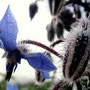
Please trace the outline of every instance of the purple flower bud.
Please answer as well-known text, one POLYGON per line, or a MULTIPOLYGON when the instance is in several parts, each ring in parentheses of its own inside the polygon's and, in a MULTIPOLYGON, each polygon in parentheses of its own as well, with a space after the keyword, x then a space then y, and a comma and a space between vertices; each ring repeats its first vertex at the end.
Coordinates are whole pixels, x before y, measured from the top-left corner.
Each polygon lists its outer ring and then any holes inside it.
POLYGON ((32 3, 29 8, 29 12, 31 20, 33 17, 34 17, 38 10, 38 5, 36 3, 32 3))
POLYGON ((87 23, 89 24, 85 23, 85 27, 84 27, 81 25, 78 26, 77 30, 72 30, 70 33, 68 38, 67 39, 67 44, 66 51, 63 62, 63 74, 65 78, 69 81, 73 81, 71 82, 75 81, 80 78, 85 70, 86 69, 90 54, 90 35, 89 22, 87 23), (87 26, 87 29, 86 27, 87 26))

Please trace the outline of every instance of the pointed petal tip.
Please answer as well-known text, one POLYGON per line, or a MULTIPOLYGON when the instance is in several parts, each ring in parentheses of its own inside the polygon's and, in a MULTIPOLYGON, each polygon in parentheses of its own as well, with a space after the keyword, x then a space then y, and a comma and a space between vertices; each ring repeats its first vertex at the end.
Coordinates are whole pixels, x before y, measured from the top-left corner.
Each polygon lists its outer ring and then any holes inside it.
POLYGON ((16 41, 18 30, 17 23, 14 17, 12 11, 11 13, 10 5, 8 5, 7 9, 1 21, 0 22, 0 29, 1 33, 0 34, 0 38, 2 41, 4 45, 6 50, 12 50, 16 49, 16 41))
POLYGON ((10 4, 9 4, 7 9, 10 8, 10 4))
POLYGON ((58 67, 54 66, 53 70, 57 70, 57 68, 58 67))
POLYGON ((53 66, 50 71, 54 71, 58 69, 54 66, 53 66))
POLYGON ((41 72, 42 75, 44 79, 50 79, 51 78, 49 74, 49 72, 41 72))

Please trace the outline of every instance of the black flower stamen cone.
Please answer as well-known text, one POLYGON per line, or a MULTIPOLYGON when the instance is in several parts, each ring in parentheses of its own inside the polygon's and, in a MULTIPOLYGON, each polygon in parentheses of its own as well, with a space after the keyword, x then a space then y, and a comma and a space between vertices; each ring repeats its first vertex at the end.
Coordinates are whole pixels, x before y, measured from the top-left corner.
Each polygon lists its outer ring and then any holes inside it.
POLYGON ((14 65, 15 64, 8 64, 9 68, 9 71, 7 71, 6 78, 7 81, 9 81, 11 77, 13 71, 14 65))
POLYGON ((7 58, 6 70, 7 72, 6 76, 6 80, 9 81, 12 75, 12 72, 16 70, 17 66, 17 63, 20 63, 21 57, 20 56, 20 52, 16 49, 14 50, 13 51, 8 53, 7 58))
POLYGON ((32 3, 29 8, 29 15, 32 20, 33 18, 38 11, 38 7, 37 3, 32 3))

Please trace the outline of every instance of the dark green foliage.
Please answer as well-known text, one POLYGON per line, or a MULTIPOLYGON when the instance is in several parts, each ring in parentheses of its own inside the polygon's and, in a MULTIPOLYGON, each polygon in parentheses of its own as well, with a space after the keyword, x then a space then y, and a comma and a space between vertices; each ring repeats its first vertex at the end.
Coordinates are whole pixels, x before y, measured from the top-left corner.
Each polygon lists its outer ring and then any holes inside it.
POLYGON ((0 85, 0 90, 6 90, 6 81, 5 80, 1 82, 0 85))
MULTIPOLYGON (((18 88, 19 88, 18 90, 50 90, 50 89, 53 86, 53 82, 51 81, 51 82, 48 82, 44 84, 39 86, 38 85, 35 85, 35 83, 30 83, 25 85, 20 85, 18 84, 18 88)), ((77 82, 78 86, 80 85, 80 86, 82 86, 82 89, 79 89, 79 90, 90 90, 90 81, 88 79, 83 79, 80 82, 77 82)), ((4 80, 0 83, 0 90, 6 90, 6 81, 4 80)), ((69 86, 68 89, 70 90, 72 88, 72 86, 69 86), (70 88, 70 89, 69 88, 70 88)), ((79 87, 80 88, 80 87, 79 87)))
POLYGON ((21 89, 25 90, 22 88, 25 88, 27 90, 47 90, 51 87, 52 83, 53 82, 49 82, 43 85, 37 86, 39 85, 35 85, 35 83, 27 84, 29 85, 21 86, 19 84, 19 90, 23 90, 21 89))
POLYGON ((86 79, 82 79, 81 82, 81 84, 83 89, 81 90, 90 90, 90 80, 86 79))

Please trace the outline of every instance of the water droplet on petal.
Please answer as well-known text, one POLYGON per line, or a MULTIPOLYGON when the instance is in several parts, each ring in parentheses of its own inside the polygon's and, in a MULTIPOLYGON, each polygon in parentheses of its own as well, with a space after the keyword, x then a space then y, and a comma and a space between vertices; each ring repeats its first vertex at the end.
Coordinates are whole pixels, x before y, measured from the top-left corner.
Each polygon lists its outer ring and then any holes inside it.
POLYGON ((9 15, 8 13, 7 17, 11 16, 9 15))
POLYGON ((10 26, 12 26, 13 25, 10 21, 10 26))

